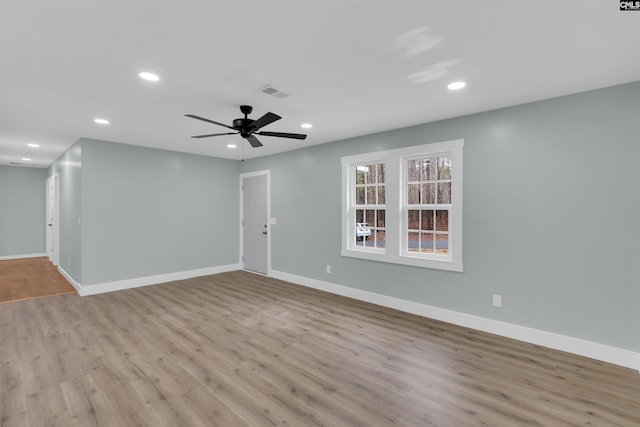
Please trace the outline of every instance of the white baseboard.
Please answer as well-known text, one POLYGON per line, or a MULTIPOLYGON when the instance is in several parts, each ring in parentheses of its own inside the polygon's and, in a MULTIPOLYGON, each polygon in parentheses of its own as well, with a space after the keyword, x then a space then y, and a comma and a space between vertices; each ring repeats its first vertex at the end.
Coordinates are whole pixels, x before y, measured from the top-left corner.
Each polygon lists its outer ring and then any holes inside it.
POLYGON ((514 339, 594 359, 640 371, 640 353, 576 338, 472 315, 427 305, 358 289, 282 272, 271 270, 271 277, 308 287, 351 298, 441 321, 514 339))
POLYGON ((119 281, 107 282, 89 285, 83 285, 78 283, 60 267, 58 268, 61 273, 76 289, 80 296, 86 296, 128 289, 180 280, 238 270, 241 268, 239 264, 225 265, 185 271, 128 279, 119 281))
POLYGON ((75 288, 77 293, 82 296, 81 291, 81 285, 74 280, 59 264, 57 267, 58 273, 59 271, 67 281, 75 288))
POLYGON ((17 259, 32 258, 41 257, 45 257, 48 255, 45 253, 35 253, 31 254, 12 255, 6 256, 0 256, 0 260, 12 260, 17 259))

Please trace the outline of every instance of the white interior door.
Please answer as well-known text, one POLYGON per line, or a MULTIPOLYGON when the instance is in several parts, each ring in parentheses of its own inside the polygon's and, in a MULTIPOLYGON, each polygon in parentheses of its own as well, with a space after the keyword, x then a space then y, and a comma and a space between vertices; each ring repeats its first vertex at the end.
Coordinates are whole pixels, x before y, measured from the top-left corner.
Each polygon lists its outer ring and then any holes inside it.
POLYGON ((49 260, 55 265, 59 265, 59 176, 55 175, 46 179, 46 249, 49 260))
POLYGON ((268 177, 267 173, 258 175, 242 177, 242 244, 243 252, 242 256, 244 269, 264 274, 268 274, 268 255, 270 239, 269 233, 270 231, 269 222, 268 177))
POLYGON ((46 225, 46 253, 48 257, 50 262, 52 261, 53 244, 52 235, 52 213, 53 181, 52 177, 46 178, 46 198, 45 202, 46 218, 45 217, 46 225))

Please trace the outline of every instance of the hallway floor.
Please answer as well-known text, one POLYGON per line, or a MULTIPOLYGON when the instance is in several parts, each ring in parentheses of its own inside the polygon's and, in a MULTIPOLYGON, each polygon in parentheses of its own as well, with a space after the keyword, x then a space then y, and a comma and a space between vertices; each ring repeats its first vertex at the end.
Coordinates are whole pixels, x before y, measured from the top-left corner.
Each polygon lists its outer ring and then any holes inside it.
POLYGON ((67 294, 76 292, 74 287, 65 279, 49 261, 47 257, 39 257, 10 260, 4 260, 0 261, 0 304, 33 299, 51 296, 67 294))

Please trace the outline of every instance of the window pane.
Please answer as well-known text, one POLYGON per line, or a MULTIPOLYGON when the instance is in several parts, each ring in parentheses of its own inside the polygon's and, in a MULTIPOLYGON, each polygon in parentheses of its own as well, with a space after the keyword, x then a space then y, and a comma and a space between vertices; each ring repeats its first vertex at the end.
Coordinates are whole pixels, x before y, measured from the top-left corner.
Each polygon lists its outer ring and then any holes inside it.
POLYGON ((435 159, 421 159, 422 167, 422 181, 432 181, 436 179, 435 159))
POLYGON ((381 228, 385 228, 385 210, 377 210, 377 220, 376 227, 381 228))
POLYGON ((366 219, 365 222, 369 225, 367 226, 371 227, 375 226, 375 210, 367 210, 365 215, 366 219))
POLYGON ((451 204, 451 183, 449 182, 439 182, 438 185, 438 198, 437 203, 440 204, 451 204))
POLYGON ((377 182, 380 183, 384 183, 385 181, 385 165, 384 163, 376 165, 378 169, 377 182))
POLYGON ((408 224, 407 222, 408 229, 417 230, 419 229, 419 211, 417 210, 409 210, 408 213, 408 224))
POLYGON ((385 231, 377 230, 375 233, 375 247, 382 248, 386 247, 385 246, 385 231))
POLYGON ((434 230, 434 211, 432 210, 422 210, 421 213, 421 230, 425 230, 432 231, 434 230))
POLYGON ((447 156, 438 158, 438 180, 446 180, 451 179, 451 157, 447 156))
POLYGON ((380 226, 377 225, 380 218, 383 228, 385 221, 385 214, 384 210, 370 209, 362 209, 366 206, 385 204, 385 188, 384 183, 385 167, 384 163, 371 163, 369 164, 358 164, 355 166, 356 182, 354 186, 355 194, 355 207, 361 208, 356 210, 355 214, 356 220, 354 225, 355 245, 361 247, 384 247, 384 230, 380 233, 380 226), (382 237, 381 244, 375 239, 382 237))
MULTIPOLYGON (((418 205, 422 207, 439 204, 447 205, 451 204, 451 156, 446 155, 432 158, 428 157, 407 161, 405 175, 407 182, 407 207, 418 205)), ((425 255, 448 254, 449 238, 449 217, 450 213, 448 209, 407 209, 407 251, 424 253, 425 255)))
POLYGON ((422 202, 424 204, 435 204, 436 196, 435 190, 436 186, 436 184, 431 183, 429 184, 423 184, 422 187, 422 195, 423 199, 422 202))
POLYGON ((375 164, 370 164, 372 165, 367 165, 367 171, 365 175, 367 185, 368 184, 376 183, 376 175, 377 168, 375 164))
POLYGON ((407 163, 407 173, 408 181, 410 182, 415 181, 419 181, 420 179, 420 160, 409 160, 407 163))
POLYGON ((437 210, 436 213, 436 230, 441 231, 448 231, 449 229, 448 223, 449 215, 449 211, 447 210, 437 210))
POLYGON ((409 184, 408 187, 408 204, 419 204, 420 202, 420 184, 409 184))
POLYGON ((436 234, 436 252, 439 254, 443 255, 447 255, 449 251, 448 252, 449 246, 449 238, 448 234, 436 234))
MULTIPOLYGON (((361 221, 356 223, 355 232, 356 241, 356 245, 363 246, 357 242, 364 241, 370 238, 372 232, 370 228, 366 222, 361 221)), ((364 211, 362 215, 366 218, 370 212, 374 212, 372 211, 364 211)))
POLYGON ((420 248, 420 252, 434 253, 434 234, 430 233, 421 233, 420 248))
POLYGON ((385 187, 384 185, 380 185, 379 187, 378 185, 378 204, 385 204, 385 187))
POLYGON ((419 242, 419 233, 417 232, 409 232, 408 234, 407 245, 407 249, 410 251, 417 251, 420 249, 418 248, 419 242))
POLYGON ((376 202, 376 186, 370 186, 366 187, 366 204, 375 204, 376 202))

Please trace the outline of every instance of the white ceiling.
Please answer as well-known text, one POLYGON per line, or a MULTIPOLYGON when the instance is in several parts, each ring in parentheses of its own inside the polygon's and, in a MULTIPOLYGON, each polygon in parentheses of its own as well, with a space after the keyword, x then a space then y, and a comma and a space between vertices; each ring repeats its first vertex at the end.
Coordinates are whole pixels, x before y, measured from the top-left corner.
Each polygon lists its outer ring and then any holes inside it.
POLYGON ((256 157, 313 145, 627 82, 640 80, 640 12, 621 12, 615 0, 489 0, 477 1, 336 0, 130 1, 106 0, 0 0, 0 165, 14 162, 46 167, 81 137, 236 159, 256 157), (254 120, 269 110, 284 117, 262 130, 309 134, 305 141, 260 137, 265 147, 254 149, 237 135, 193 140, 190 135, 224 132, 228 129, 184 117, 188 112, 228 124, 240 115, 239 104, 254 105, 254 120), (259 90, 269 84, 291 95, 280 100, 259 90), (157 84, 139 79, 140 71, 152 71, 162 78, 157 84), (457 93, 446 90, 448 82, 465 80, 468 86, 457 93), (108 118, 111 125, 94 125, 94 117, 108 118), (314 128, 306 131, 299 126, 310 121, 314 128), (228 141, 240 144, 234 151, 226 147, 228 141), (36 149, 27 147, 28 142, 41 145, 36 149))

